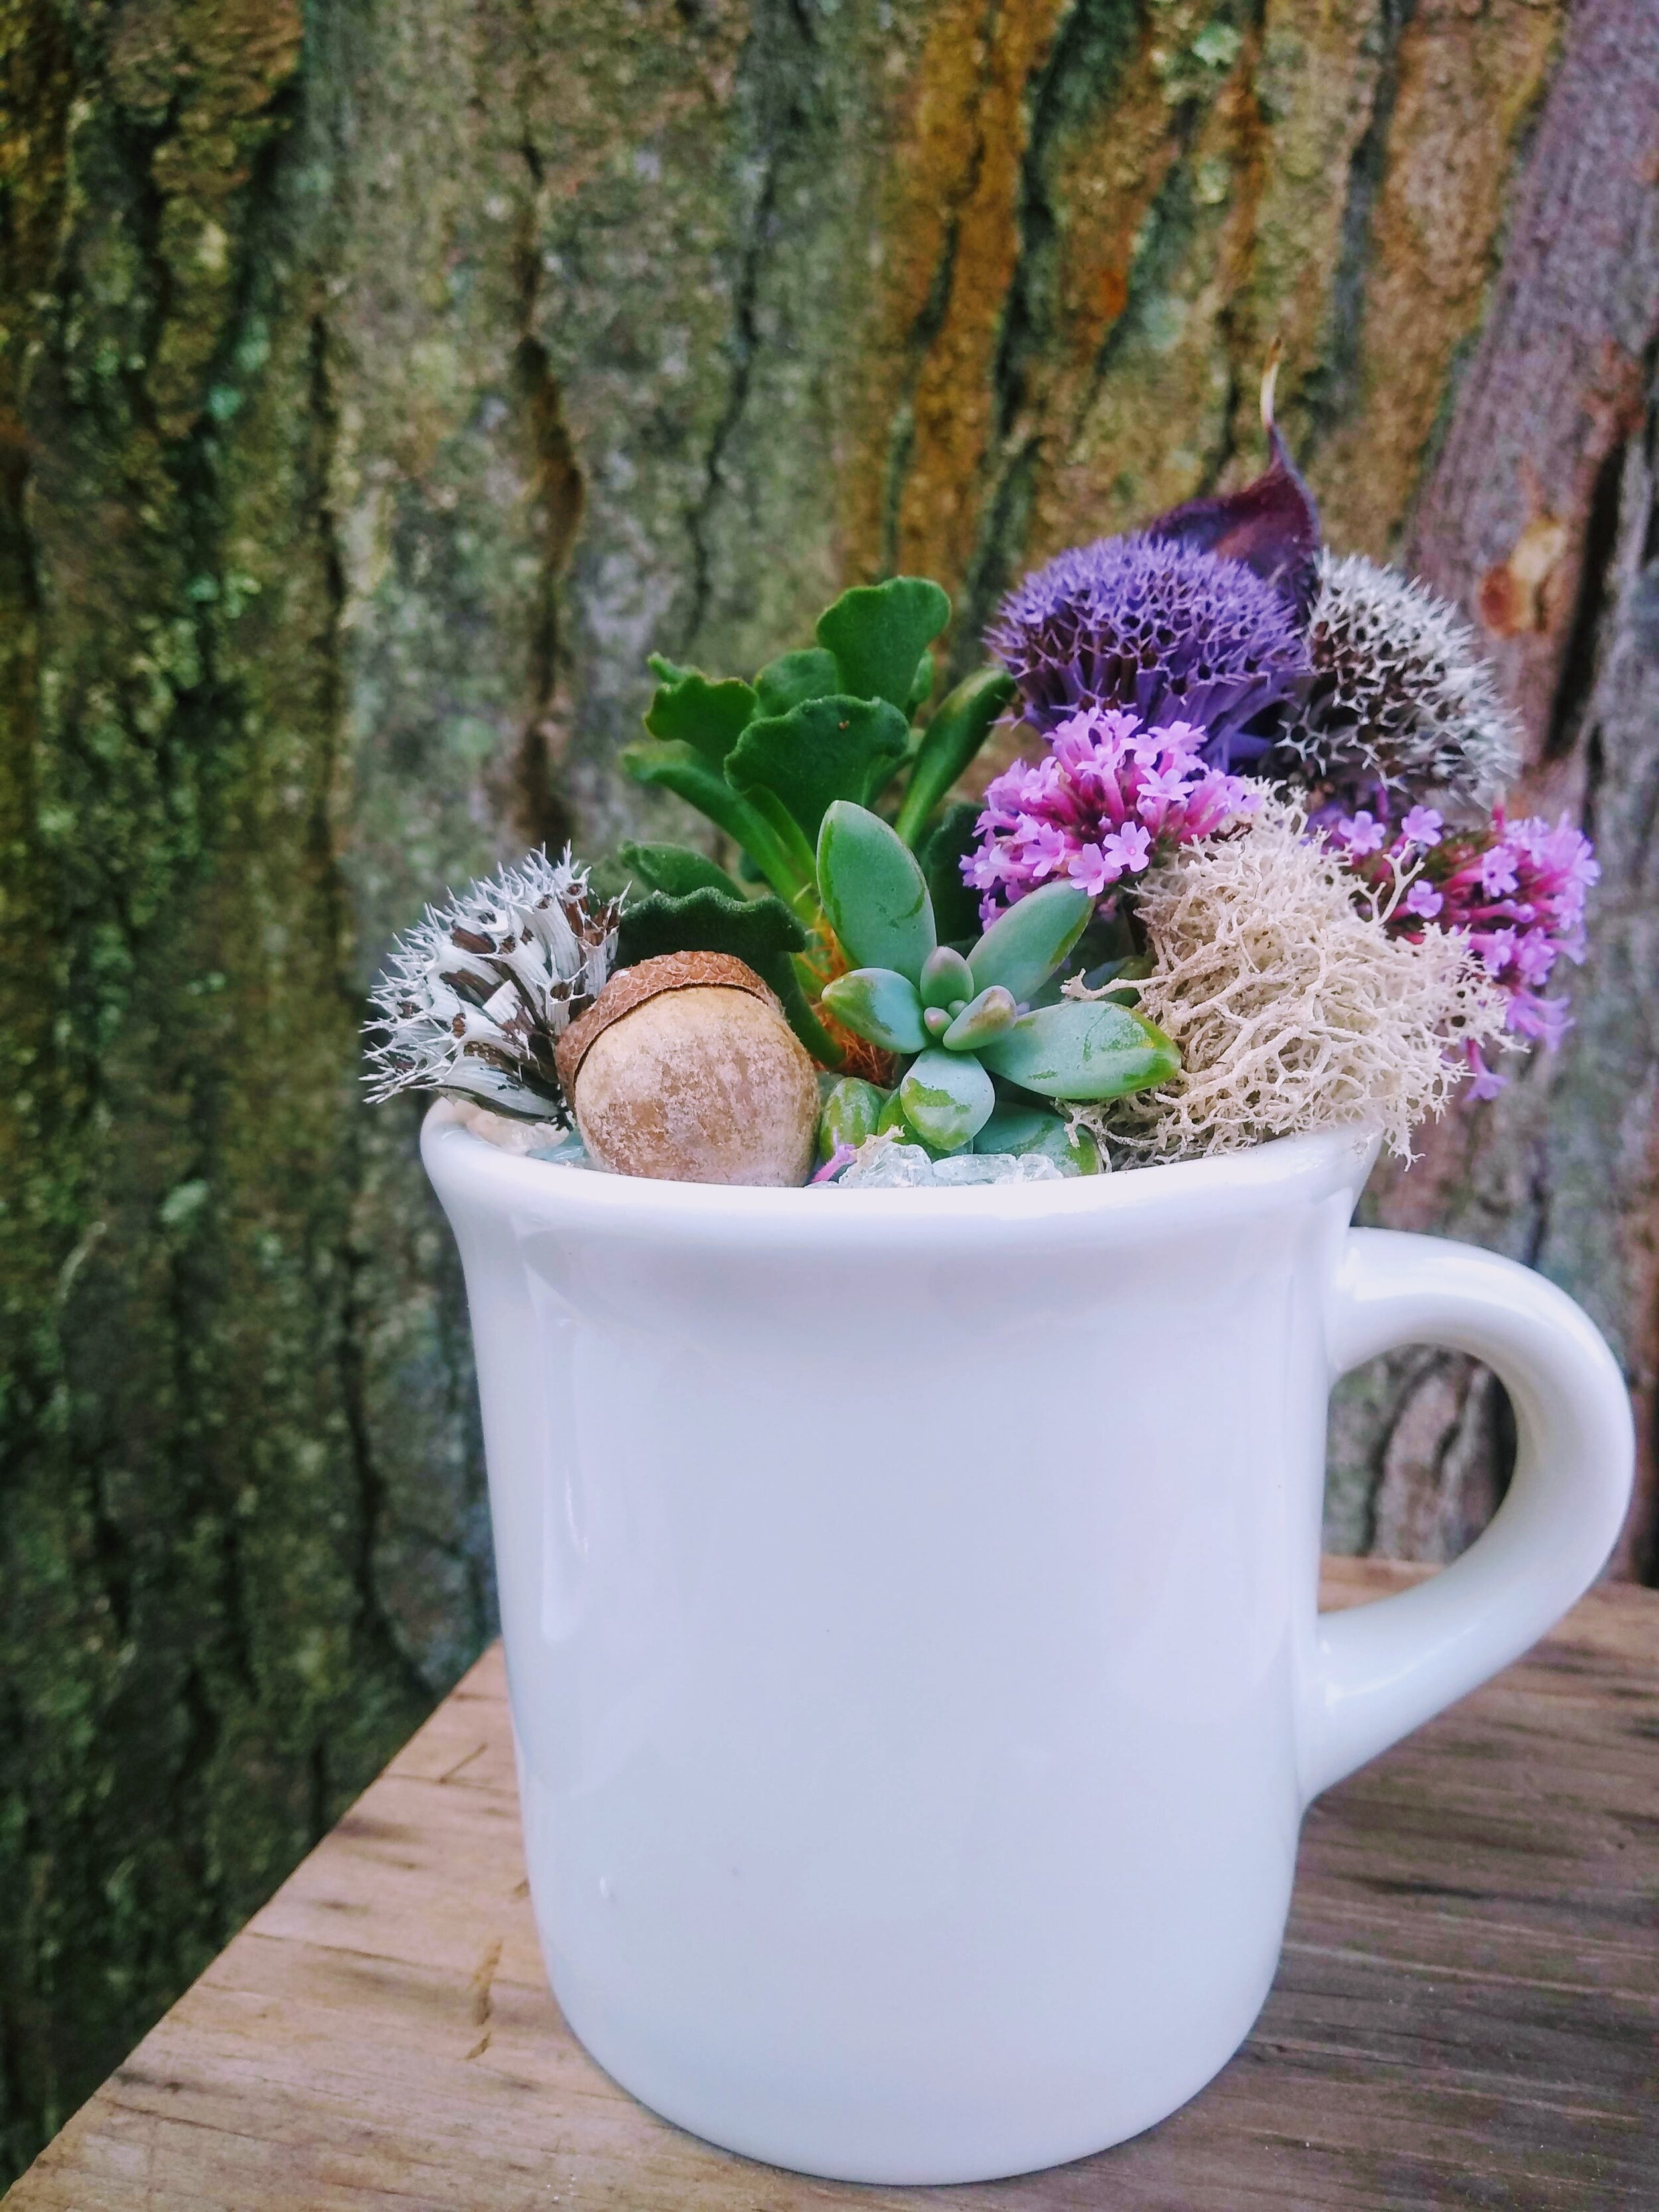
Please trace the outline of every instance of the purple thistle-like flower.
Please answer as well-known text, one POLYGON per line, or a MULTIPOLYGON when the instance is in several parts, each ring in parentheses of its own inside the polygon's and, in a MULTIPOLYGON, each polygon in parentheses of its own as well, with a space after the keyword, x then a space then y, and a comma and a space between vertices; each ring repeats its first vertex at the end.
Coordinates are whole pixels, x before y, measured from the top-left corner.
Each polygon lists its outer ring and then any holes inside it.
POLYGON ((1149 729, 1137 714, 1126 709, 1087 708, 1067 718, 1051 733, 1048 756, 1035 764, 1018 763, 989 785, 976 829, 979 844, 962 862, 964 880, 982 893, 981 916, 988 927, 1000 912, 1048 880, 1068 880, 1082 884, 1098 902, 1106 903, 1121 881, 1145 872, 1155 854, 1212 834, 1259 804, 1259 793, 1240 779, 1207 767, 1200 755, 1206 732, 1185 722, 1149 729))
POLYGON ((1045 736, 1082 707, 1127 708, 1149 726, 1181 722, 1200 728, 1206 761, 1222 769, 1261 756, 1267 741, 1248 728, 1281 702, 1299 695, 1311 663, 1292 610, 1273 586, 1240 562, 1144 533, 1104 539, 1067 551, 1024 580, 1005 600, 987 641, 1020 685, 1025 720, 1045 736))
MULTIPOLYGON (((1565 817, 1553 827, 1539 817, 1510 823, 1500 807, 1486 828, 1448 830, 1434 809, 1413 807, 1392 840, 1378 849, 1371 842, 1371 819, 1364 811, 1327 823, 1325 836, 1371 889, 1384 893, 1401 873, 1416 870, 1415 878, 1388 918, 1391 932, 1415 939, 1430 926, 1464 935, 1490 976, 1505 993, 1507 1027, 1516 1036, 1555 1049, 1570 1024, 1566 1001, 1542 994, 1560 956, 1577 963, 1584 958, 1583 917, 1587 892, 1601 874, 1589 840, 1565 817)), ((1503 1087, 1503 1079, 1473 1051, 1471 1097, 1488 1097, 1503 1087)))

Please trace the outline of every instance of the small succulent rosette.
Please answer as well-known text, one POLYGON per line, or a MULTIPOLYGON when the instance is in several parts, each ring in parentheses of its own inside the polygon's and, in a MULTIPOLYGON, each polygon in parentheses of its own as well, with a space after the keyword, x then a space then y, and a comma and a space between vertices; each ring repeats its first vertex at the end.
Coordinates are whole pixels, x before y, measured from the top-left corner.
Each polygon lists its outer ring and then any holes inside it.
POLYGON ((1268 468, 1239 492, 1189 501, 1130 533, 1067 550, 1012 590, 987 634, 991 658, 933 702, 950 599, 929 580, 905 576, 845 592, 818 620, 813 641, 738 679, 653 659, 657 687, 626 770, 704 816, 712 848, 629 842, 598 873, 539 854, 433 910, 399 945, 374 999, 373 1095, 424 1088, 465 1101, 479 1133, 561 1164, 678 1180, 872 1188, 1051 1180, 1198 1156, 1341 1123, 1372 1127, 1404 1158, 1422 1119, 1503 1087, 1502 1057, 1559 1042, 1568 1023, 1558 963, 1582 959, 1594 854, 1578 827, 1507 812, 1502 797, 1519 770, 1518 731, 1466 622, 1425 586, 1357 555, 1334 555, 1273 418, 1272 365, 1262 387, 1268 468), (1003 765, 975 781, 976 757, 994 738, 1003 765))

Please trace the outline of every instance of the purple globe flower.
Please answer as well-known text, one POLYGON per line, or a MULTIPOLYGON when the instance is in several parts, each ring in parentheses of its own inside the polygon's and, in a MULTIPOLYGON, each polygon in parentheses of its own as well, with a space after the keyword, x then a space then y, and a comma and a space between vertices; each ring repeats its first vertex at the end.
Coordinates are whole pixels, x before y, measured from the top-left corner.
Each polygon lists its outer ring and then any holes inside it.
POLYGON ((1224 769, 1261 755, 1267 739, 1249 728, 1282 700, 1298 695, 1310 667, 1308 651, 1293 609, 1272 585, 1241 562, 1145 533, 1103 539, 1065 552, 1024 580, 1004 602, 987 641, 1021 686, 1025 719, 1044 735, 1082 707, 1128 708, 1152 727, 1181 720, 1204 729, 1206 763, 1224 769))

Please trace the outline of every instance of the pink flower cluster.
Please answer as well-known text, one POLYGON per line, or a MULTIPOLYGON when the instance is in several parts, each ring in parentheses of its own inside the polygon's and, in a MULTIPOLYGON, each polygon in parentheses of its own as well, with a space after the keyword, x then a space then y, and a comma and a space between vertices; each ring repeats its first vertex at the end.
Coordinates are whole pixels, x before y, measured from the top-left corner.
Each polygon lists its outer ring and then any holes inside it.
POLYGON ((963 878, 981 892, 983 924, 1048 880, 1070 879, 1104 902, 1121 881, 1145 872, 1155 853, 1208 836, 1260 804, 1258 794, 1241 779, 1207 768, 1199 756, 1208 732, 1181 720, 1151 728, 1128 709, 1088 708, 1070 715, 1050 732, 1046 757, 1035 764, 1018 763, 989 784, 976 828, 978 847, 963 859, 963 878))
MULTIPOLYGON (((1516 1035, 1556 1048, 1569 1023, 1565 1000, 1541 995, 1559 956, 1583 962, 1585 894, 1601 874, 1589 840, 1564 817, 1553 829, 1540 817, 1509 823, 1500 807, 1489 825, 1477 830, 1448 829, 1435 809, 1416 805, 1396 830, 1364 809, 1327 827, 1325 835, 1368 884, 1384 894, 1399 874, 1417 872, 1389 918, 1393 932, 1419 939, 1428 926, 1466 934, 1489 975, 1507 994, 1507 1025, 1516 1035)), ((1472 1097, 1491 1097, 1504 1083, 1474 1051, 1472 1097)))

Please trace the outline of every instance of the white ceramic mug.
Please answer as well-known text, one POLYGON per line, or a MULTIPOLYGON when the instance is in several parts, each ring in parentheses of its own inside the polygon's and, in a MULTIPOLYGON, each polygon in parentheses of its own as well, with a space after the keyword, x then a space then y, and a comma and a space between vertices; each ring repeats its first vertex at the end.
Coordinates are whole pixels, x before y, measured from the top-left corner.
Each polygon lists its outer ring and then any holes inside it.
POLYGON ((427 1120, 423 1155, 462 1249, 474 1329, 532 1893, 553 1988, 574 2031, 614 2078, 672 2121, 750 2156, 828 2177, 890 2184, 985 2179, 1077 2158, 1142 2130, 1197 2092, 1245 2037, 1273 1980, 1308 1800, 1522 1652, 1592 1582, 1621 1524, 1633 1463, 1629 1401, 1605 1343, 1577 1307, 1536 1275, 1480 1249, 1348 1226, 1373 1147, 1348 1133, 1281 1141, 1233 1158, 1056 1184, 927 1191, 725 1188, 609 1177, 505 1155, 438 1107, 427 1120), (1328 1392, 1333 1376, 1390 1346, 1454 1346, 1491 1363, 1515 1401, 1520 1462, 1502 1511, 1462 1559, 1409 1592, 1331 1617, 1316 1609, 1328 1392))

